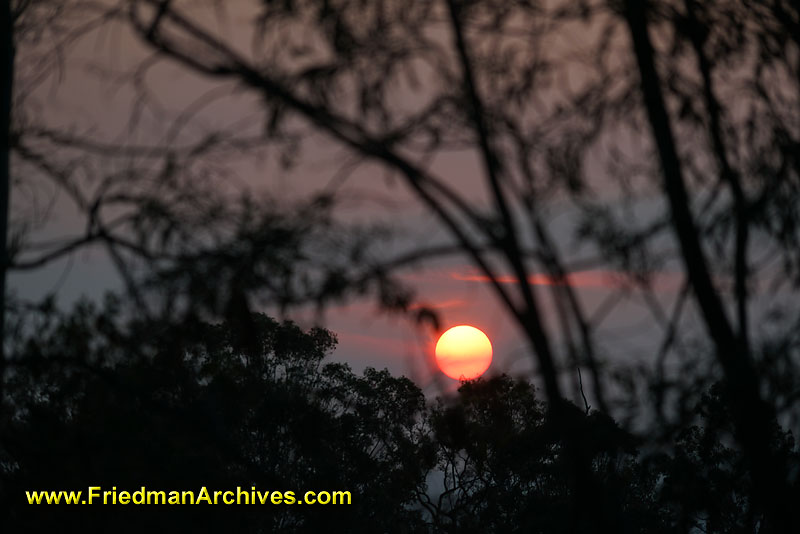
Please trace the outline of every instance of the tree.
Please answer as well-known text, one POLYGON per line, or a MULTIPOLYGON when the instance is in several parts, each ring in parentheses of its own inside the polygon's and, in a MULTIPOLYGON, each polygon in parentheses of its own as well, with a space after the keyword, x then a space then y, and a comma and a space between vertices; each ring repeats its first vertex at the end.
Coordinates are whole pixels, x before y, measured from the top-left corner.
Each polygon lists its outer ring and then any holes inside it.
MULTIPOLYGON (((700 418, 698 424, 683 429, 677 439, 674 454, 652 458, 657 471, 663 474, 663 484, 659 493, 659 504, 665 508, 670 531, 690 532, 694 529, 702 529, 711 532, 754 532, 765 526, 764 518, 769 514, 761 498, 754 490, 755 478, 741 449, 735 446, 735 425, 731 408, 726 401, 723 384, 715 384, 709 391, 705 392, 695 408, 700 418)), ((775 426, 768 438, 771 447, 791 470, 798 462, 797 449, 791 434, 775 426)))
MULTIPOLYGON (((563 435, 529 381, 500 376, 463 383, 456 394, 429 404, 413 382, 368 368, 361 377, 342 364, 324 362, 337 340, 323 328, 303 332, 295 324, 255 315, 257 351, 230 324, 200 324, 163 327, 141 321, 121 323, 113 300, 102 311, 86 303, 67 315, 40 309, 26 317, 14 316, 8 392, 13 401, 0 424, 5 437, 2 455, 3 504, 9 529, 38 531, 63 526, 75 518, 56 507, 39 508, 25 503, 25 490, 83 488, 88 484, 122 490, 228 490, 232 488, 291 491, 347 489, 352 494, 352 506, 296 508, 290 505, 185 507, 140 506, 121 522, 122 506, 103 506, 79 520, 86 529, 136 531, 156 523, 209 530, 232 524, 250 531, 344 529, 362 532, 579 532, 593 529, 596 516, 572 514, 571 457, 563 435)), ((734 422, 718 384, 697 403, 698 423, 682 430, 672 450, 658 450, 620 427, 606 415, 569 406, 566 410, 596 479, 604 489, 602 505, 619 509, 625 532, 756 532, 767 515, 761 500, 754 497, 753 477, 740 449, 733 448, 734 422)), ((788 433, 776 427, 769 444, 794 471, 800 464, 800 454, 788 433)))
MULTIPOLYGON (((587 2, 546 6, 528 2, 377 2, 367 9, 362 2, 264 2, 254 18, 259 36, 249 56, 193 17, 184 6, 152 1, 129 3, 129 21, 140 37, 160 53, 192 71, 222 80, 233 80, 263 96, 268 130, 279 138, 297 123, 323 133, 334 143, 395 173, 450 233, 454 243, 484 275, 532 347, 555 420, 560 420, 559 355, 590 372, 594 403, 607 410, 593 323, 567 277, 573 271, 547 221, 554 199, 570 203, 590 218, 578 234, 587 248, 601 251, 604 265, 621 267, 623 276, 666 326, 666 353, 675 345, 677 326, 652 296, 654 274, 668 265, 681 271, 695 314, 706 328, 704 339, 728 384, 739 441, 757 476, 756 491, 771 509, 766 528, 789 529, 788 506, 794 492, 765 437, 776 420, 776 407, 761 394, 750 324, 756 280, 794 276, 796 223, 777 191, 795 195, 797 130, 783 119, 797 109, 796 64, 787 59, 797 54, 797 10, 780 1, 762 4, 670 2, 587 2), (458 146, 475 154, 487 193, 485 202, 471 200, 427 163, 430 156, 458 146), (530 278, 539 271, 548 275, 562 333, 557 344, 542 315, 542 299, 530 278), (619 217, 643 194, 657 195, 656 213, 622 228, 619 217), (577 61, 565 47, 548 46, 549 41, 578 28, 586 28, 577 61), (288 24, 302 29, 307 46, 294 48, 270 38, 288 24), (781 274, 760 265, 756 256, 773 253, 786 267, 781 274), (553 86, 553 80, 580 66, 576 88, 553 86), (599 177, 592 156, 611 166, 615 176, 599 177), (622 138, 645 134, 635 153, 622 138), (741 79, 746 94, 734 101, 729 95, 741 79), (614 191, 622 194, 622 210, 608 202, 614 191), (730 297, 719 279, 730 274, 733 290, 730 297), (518 281, 513 287, 499 283, 507 273, 518 281), (756 247, 749 238, 757 233, 764 237, 756 247), (647 164, 649 153, 656 153, 658 165, 647 164), (728 307, 736 309, 735 322, 728 317, 728 307)), ((577 448, 575 454, 578 506, 592 508, 594 488, 577 448)), ((682 319, 682 303, 672 316, 682 319)))
MULTIPOLYGON (((4 2, 0 12, 0 25, 5 36, 0 51, 3 76, 2 89, 0 93, 0 155, 0 250, 3 254, 0 258, 0 306, 0 339, 4 339, 5 307, 5 286, 7 263, 8 206, 9 200, 10 174, 10 128, 13 76, 14 49, 13 45, 12 16, 11 6, 10 2, 4 2)), ((0 344, 0 399, 3 398, 2 378, 5 372, 4 364, 5 360, 2 344, 0 344)))
POLYGON ((332 333, 318 328, 305 333, 292 323, 279 323, 263 315, 253 317, 258 338, 257 352, 243 352, 242 340, 229 325, 194 324, 191 331, 142 323, 124 326, 114 321, 113 311, 81 306, 74 313, 39 326, 35 335, 20 339, 10 364, 15 368, 10 383, 11 413, 4 418, 3 499, 8 528, 34 530, 63 527, 62 513, 45 513, 24 503, 25 492, 40 488, 83 488, 87 482, 105 488, 166 490, 229 490, 239 486, 249 493, 251 485, 262 491, 294 491, 299 500, 306 490, 351 491, 353 505, 340 507, 236 506, 235 512, 215 512, 216 506, 192 513, 192 507, 171 507, 166 514, 156 506, 119 523, 119 508, 111 506, 80 523, 91 528, 136 531, 154 522, 206 529, 236 523, 250 531, 307 531, 335 525, 357 532, 417 530, 421 518, 409 507, 429 467, 427 438, 422 431, 423 395, 409 380, 370 369, 358 377, 346 365, 324 362, 337 341, 332 333))
MULTIPOLYGON (((537 399, 532 384, 503 375, 487 380, 481 379, 463 384, 456 398, 438 402, 430 416, 438 451, 438 470, 443 478, 441 495, 421 497, 435 525, 445 532, 583 532, 595 528, 596 516, 572 514, 572 486, 569 464, 571 460, 563 434, 546 415, 546 406, 537 399)), ((625 532, 652 532, 667 531, 658 513, 658 505, 653 499, 655 484, 644 465, 639 463, 636 439, 598 411, 588 415, 573 405, 564 411, 581 434, 580 442, 605 493, 597 496, 605 507, 625 509, 625 517, 620 523, 625 532)))

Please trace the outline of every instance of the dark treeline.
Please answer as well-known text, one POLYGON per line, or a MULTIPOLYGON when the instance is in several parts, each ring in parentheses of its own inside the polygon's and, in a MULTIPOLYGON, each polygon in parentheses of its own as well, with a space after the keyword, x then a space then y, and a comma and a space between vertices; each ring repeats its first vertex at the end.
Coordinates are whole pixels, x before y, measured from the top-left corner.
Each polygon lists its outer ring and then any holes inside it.
MULTIPOLYGON (((336 343, 335 334, 323 329, 301 330, 297 325, 254 314, 255 340, 243 345, 228 324, 182 323, 179 328, 135 323, 119 328, 112 312, 81 305, 72 314, 36 313, 35 324, 17 320, 7 390, 13 400, 1 423, 7 446, 2 452, 2 500, 8 532, 54 532, 66 529, 69 506, 27 506, 26 490, 86 490, 89 485, 126 490, 226 490, 239 488, 296 492, 346 490, 352 492, 351 506, 227 505, 94 506, 80 511, 78 523, 87 531, 142 532, 146 527, 166 531, 217 531, 239 528, 247 532, 580 532, 594 529, 594 516, 573 514, 571 471, 563 453, 562 425, 578 429, 580 446, 603 490, 601 505, 617 509, 625 532, 756 532, 763 512, 752 500, 751 476, 732 440, 730 414, 714 386, 695 407, 693 422, 682 429, 672 447, 652 451, 606 416, 571 404, 559 411, 572 420, 555 425, 532 384, 503 375, 463 383, 456 394, 429 402, 413 381, 369 368, 358 375, 345 364, 326 361, 336 343)), ((770 441, 776 452, 797 468, 800 460, 792 438, 778 430, 770 441)))

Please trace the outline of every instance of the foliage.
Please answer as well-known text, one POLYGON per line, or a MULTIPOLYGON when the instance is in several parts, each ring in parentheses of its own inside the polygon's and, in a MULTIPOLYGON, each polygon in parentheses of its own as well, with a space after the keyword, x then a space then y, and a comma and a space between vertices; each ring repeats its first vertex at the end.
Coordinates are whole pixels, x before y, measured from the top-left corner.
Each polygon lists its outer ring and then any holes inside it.
MULTIPOLYGON (((99 506, 79 518, 83 529, 134 532, 152 526, 211 531, 236 525, 249 531, 307 532, 328 529, 368 532, 581 532, 593 529, 596 516, 571 514, 575 472, 561 428, 566 424, 576 428, 605 506, 619 506, 619 522, 625 532, 753 532, 763 520, 763 506, 752 498, 752 479, 733 437, 731 418, 718 385, 696 407, 697 423, 685 429, 671 450, 643 452, 642 443, 607 416, 568 405, 560 412, 571 420, 556 422, 531 383, 504 375, 462 383, 457 393, 429 403, 412 381, 369 368, 360 376, 341 363, 325 362, 337 340, 331 332, 317 328, 304 332, 297 325, 254 314, 257 350, 246 352, 231 325, 196 323, 190 329, 118 322, 111 304, 102 313, 87 304, 62 317, 39 311, 32 317, 51 316, 16 345, 7 389, 13 401, 3 421, 2 493, 7 525, 15 531, 42 531, 64 527, 70 516, 62 507, 36 507, 24 503, 26 489, 85 489, 86 484, 123 489, 208 489, 339 490, 352 491, 352 506, 202 506, 143 506, 131 511, 118 506, 99 506)), ((777 429, 770 443, 788 464, 800 469, 800 454, 791 437, 777 429)))
MULTIPOLYGON (((425 398, 410 381, 370 369, 358 377, 344 364, 322 362, 336 344, 335 336, 322 328, 304 332, 294 323, 279 323, 263 315, 253 316, 259 343, 257 352, 243 353, 228 326, 196 323, 188 330, 148 328, 149 336, 136 324, 124 330, 100 331, 96 325, 107 324, 107 316, 85 307, 27 341, 12 361, 19 364, 9 385, 13 410, 3 421, 3 435, 8 437, 3 465, 4 499, 12 513, 6 524, 39 531, 58 527, 61 517, 23 504, 25 490, 44 488, 83 488, 89 482, 102 487, 167 489, 234 488, 287 491, 349 490, 353 493, 353 506, 318 506, 299 511, 278 506, 238 507, 230 512, 144 512, 114 530, 138 531, 156 515, 179 530, 193 524, 202 529, 242 522, 251 531, 314 530, 334 524, 355 532, 375 532, 418 523, 419 518, 408 506, 429 464, 426 440, 419 426, 425 398)), ((99 529, 118 514, 112 508, 82 519, 99 529)))

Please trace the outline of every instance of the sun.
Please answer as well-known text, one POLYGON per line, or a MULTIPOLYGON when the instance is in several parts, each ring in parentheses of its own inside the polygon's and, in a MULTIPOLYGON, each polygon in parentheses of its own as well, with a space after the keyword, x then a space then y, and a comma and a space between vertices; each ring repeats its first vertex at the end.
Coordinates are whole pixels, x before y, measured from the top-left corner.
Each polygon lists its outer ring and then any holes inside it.
POLYGON ((459 325, 449 329, 440 336, 435 348, 435 355, 437 364, 442 372, 451 378, 458 380, 469 380, 479 377, 487 370, 492 360, 492 345, 486 334, 479 329, 468 325, 459 325))

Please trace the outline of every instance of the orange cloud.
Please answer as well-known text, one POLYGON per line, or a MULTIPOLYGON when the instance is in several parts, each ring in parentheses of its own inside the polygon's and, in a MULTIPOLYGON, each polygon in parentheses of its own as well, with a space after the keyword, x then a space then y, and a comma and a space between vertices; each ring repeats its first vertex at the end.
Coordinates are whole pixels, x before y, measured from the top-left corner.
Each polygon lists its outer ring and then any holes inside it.
MULTIPOLYGON (((545 274, 536 273, 528 276, 528 282, 533 285, 542 286, 564 285, 568 284, 573 287, 596 288, 617 288, 624 285, 623 278, 626 274, 616 271, 589 270, 591 271, 578 271, 567 274, 562 280, 545 274)), ((675 287, 680 283, 680 277, 674 273, 659 273, 654 276, 656 285, 663 289, 675 287)), ((489 283, 491 279, 486 275, 478 274, 466 274, 458 272, 450 272, 450 278, 460 281, 489 283)), ((501 275, 495 278, 498 283, 505 284, 518 284, 518 278, 510 275, 501 275)))

